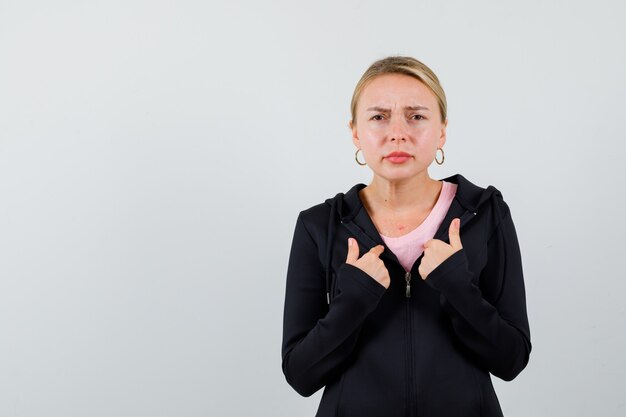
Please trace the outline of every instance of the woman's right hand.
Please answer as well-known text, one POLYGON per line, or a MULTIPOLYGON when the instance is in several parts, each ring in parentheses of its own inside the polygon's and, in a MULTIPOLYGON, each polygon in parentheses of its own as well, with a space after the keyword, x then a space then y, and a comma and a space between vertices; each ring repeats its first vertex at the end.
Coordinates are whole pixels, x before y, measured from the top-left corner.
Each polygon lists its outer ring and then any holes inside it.
POLYGON ((372 248, 359 259, 359 248, 355 238, 348 238, 348 251, 346 263, 354 266, 362 270, 386 288, 388 288, 390 284, 390 278, 389 273, 383 261, 379 257, 384 250, 384 245, 378 245, 372 248))

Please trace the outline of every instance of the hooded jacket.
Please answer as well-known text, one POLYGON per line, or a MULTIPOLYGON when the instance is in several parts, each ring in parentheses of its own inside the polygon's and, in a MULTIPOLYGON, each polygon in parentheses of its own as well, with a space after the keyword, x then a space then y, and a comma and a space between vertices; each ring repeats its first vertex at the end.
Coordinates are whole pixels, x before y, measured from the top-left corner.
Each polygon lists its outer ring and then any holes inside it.
POLYGON ((418 271, 423 253, 407 273, 384 243, 357 194, 366 184, 356 184, 349 191, 298 213, 287 270, 283 326, 282 369, 288 383, 300 394, 308 397, 325 386, 316 417, 438 417, 503 416, 489 374, 510 382, 526 367, 531 349, 520 248, 510 211, 499 190, 490 185, 485 190, 457 174, 442 180, 458 184, 456 194, 434 238, 449 243, 448 231, 452 220, 459 217, 462 247, 442 262, 423 280, 418 271), (386 247, 380 256, 389 272, 391 281, 387 289, 360 269, 346 262, 349 236, 357 239, 360 257, 378 244, 386 247))

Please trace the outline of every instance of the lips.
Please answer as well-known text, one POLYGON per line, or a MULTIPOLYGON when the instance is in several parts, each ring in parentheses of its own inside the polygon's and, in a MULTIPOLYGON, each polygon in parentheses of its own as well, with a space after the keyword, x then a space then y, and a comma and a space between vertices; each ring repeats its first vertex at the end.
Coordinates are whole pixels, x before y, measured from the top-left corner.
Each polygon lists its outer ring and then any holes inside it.
POLYGON ((385 159, 395 164, 400 164, 405 162, 411 158, 413 157, 409 154, 405 152, 400 152, 396 151, 389 154, 385 156, 385 159))

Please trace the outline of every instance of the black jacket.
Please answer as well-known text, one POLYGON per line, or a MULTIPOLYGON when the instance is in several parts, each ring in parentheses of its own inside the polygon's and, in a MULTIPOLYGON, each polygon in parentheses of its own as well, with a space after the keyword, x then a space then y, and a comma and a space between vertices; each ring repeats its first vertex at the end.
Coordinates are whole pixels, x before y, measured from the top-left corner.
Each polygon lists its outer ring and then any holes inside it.
POLYGON ((358 183, 346 193, 300 212, 296 223, 287 271, 282 350, 282 368, 287 381, 300 395, 308 396, 325 387, 316 417, 376 417, 415 416, 438 417, 501 416, 502 412, 488 373, 507 381, 516 377, 526 366, 531 349, 521 258, 517 237, 509 208, 495 187, 480 188, 458 173, 443 180, 458 184, 456 195, 435 237, 447 243, 450 223, 453 218, 461 218, 460 236, 463 247, 444 261, 423 280, 418 271, 422 256, 415 262, 410 273, 406 273, 393 253, 386 247, 381 257, 390 273, 391 283, 388 290, 357 267, 345 263, 348 237, 357 238, 360 257, 374 246, 384 243, 362 203, 357 192, 366 185, 358 183))

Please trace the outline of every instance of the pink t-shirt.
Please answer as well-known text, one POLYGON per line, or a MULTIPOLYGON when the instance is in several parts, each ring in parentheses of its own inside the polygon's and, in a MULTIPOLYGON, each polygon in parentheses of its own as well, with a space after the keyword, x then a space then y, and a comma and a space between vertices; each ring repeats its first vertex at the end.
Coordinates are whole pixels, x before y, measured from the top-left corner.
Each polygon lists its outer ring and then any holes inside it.
POLYGON ((399 261, 406 271, 410 271, 414 263, 424 251, 424 243, 434 237, 448 211, 457 189, 457 184, 445 181, 443 181, 441 192, 435 205, 425 220, 416 228, 404 235, 396 237, 381 236, 388 248, 395 254, 399 261))

